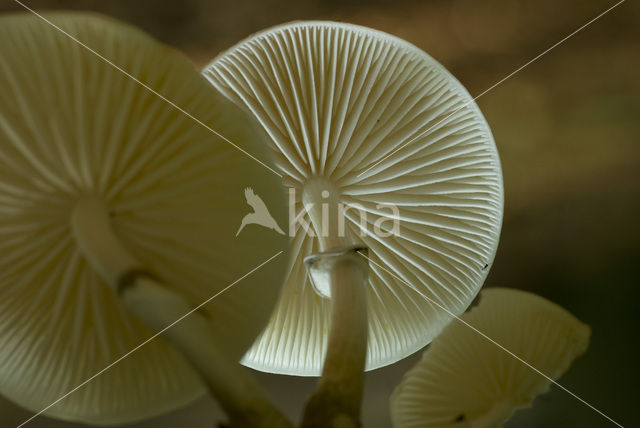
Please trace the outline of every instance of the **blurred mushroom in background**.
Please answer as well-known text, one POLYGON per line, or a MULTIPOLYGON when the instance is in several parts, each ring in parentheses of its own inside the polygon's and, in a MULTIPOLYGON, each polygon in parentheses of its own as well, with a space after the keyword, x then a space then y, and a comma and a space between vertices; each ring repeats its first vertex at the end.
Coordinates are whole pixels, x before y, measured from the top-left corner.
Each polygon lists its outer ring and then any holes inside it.
POLYGON ((233 419, 255 418, 254 411, 273 426, 287 426, 254 380, 236 363, 265 324, 279 292, 285 259, 278 256, 287 239, 271 231, 255 229, 237 239, 233 233, 245 210, 241 192, 244 183, 257 184, 278 219, 285 213, 284 197, 279 194, 280 178, 265 164, 259 164, 239 148, 270 161, 250 118, 218 94, 182 55, 163 46, 135 28, 107 18, 77 13, 54 13, 39 17, 28 13, 0 17, 0 213, 0 393, 24 407, 56 418, 102 424, 131 422, 179 408, 205 393, 205 383, 233 419), (162 339, 149 340, 154 332, 165 333, 162 339))

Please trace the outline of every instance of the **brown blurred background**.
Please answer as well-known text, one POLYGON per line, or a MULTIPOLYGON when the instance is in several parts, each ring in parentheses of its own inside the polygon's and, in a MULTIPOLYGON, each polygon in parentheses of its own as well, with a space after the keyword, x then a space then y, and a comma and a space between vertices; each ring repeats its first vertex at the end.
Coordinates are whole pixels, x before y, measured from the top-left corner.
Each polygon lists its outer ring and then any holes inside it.
MULTIPOLYGON (((504 225, 498 255, 485 286, 527 288, 560 304, 593 327, 591 345, 587 352, 559 382, 624 426, 637 426, 640 382, 640 347, 637 342, 640 323, 640 283, 636 268, 640 261, 640 3, 629 0, 477 100, 492 129, 502 158, 506 196, 504 225)), ((37 9, 67 9, 99 11, 134 24, 188 54, 201 67, 218 53, 257 30, 292 20, 321 19, 344 21, 370 26, 404 38, 431 54, 457 77, 474 97, 615 3, 615 0, 511 0, 475 1, 464 0, 408 1, 317 0, 313 1, 269 0, 206 1, 202 0, 165 1, 20 0, 37 9)), ((506 427, 611 427, 615 425, 555 386, 550 393, 537 399, 533 408, 518 413, 506 427)), ((395 365, 368 373, 363 413, 365 428, 389 427, 388 396, 404 372, 417 361, 418 353, 395 365)), ((283 409, 296 418, 316 380, 312 379, 257 374, 283 409)), ((211 399, 203 399, 185 409, 130 427, 212 427, 222 418, 211 399)), ((0 398, 0 427, 16 426, 31 414, 0 398)), ((28 425, 34 428, 77 426, 40 417, 28 425)), ((12 0, 0 0, 0 12, 22 10, 12 0)))

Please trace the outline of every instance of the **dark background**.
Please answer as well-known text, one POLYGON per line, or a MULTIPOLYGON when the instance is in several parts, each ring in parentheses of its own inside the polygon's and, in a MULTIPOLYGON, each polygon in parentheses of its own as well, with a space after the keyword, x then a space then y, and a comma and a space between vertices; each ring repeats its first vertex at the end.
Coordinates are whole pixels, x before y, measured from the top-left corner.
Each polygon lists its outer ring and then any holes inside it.
MULTIPOLYGON (((591 346, 559 383, 625 426, 637 426, 640 398, 640 348, 637 343, 640 303, 639 279, 640 154, 640 3, 629 0, 477 100, 493 131, 502 160, 506 195, 504 222, 498 256, 485 285, 529 289, 564 306, 592 328, 591 346)), ((256 31, 280 23, 301 19, 329 19, 366 25, 405 38, 438 59, 476 96, 614 4, 610 1, 553 0, 437 1, 298 1, 252 0, 216 1, 194 0, 172 1, 23 1, 38 10, 55 9, 95 10, 135 24, 157 38, 187 53, 200 68, 225 48, 256 31)), ((614 427, 609 421, 555 386, 550 393, 537 399, 533 408, 516 414, 506 427, 614 427)), ((416 363, 419 353, 394 365, 368 373, 363 413, 365 428, 388 427, 388 396, 406 370, 416 363)), ((296 418, 315 383, 314 379, 257 374, 283 409, 296 418)), ((179 411, 131 427, 212 427, 220 414, 208 397, 179 411)), ((16 426, 31 415, 0 397, 0 427, 16 426)), ((40 417, 28 425, 32 427, 80 426, 40 417)), ((0 12, 22 10, 18 4, 9 0, 0 0, 0 12)))

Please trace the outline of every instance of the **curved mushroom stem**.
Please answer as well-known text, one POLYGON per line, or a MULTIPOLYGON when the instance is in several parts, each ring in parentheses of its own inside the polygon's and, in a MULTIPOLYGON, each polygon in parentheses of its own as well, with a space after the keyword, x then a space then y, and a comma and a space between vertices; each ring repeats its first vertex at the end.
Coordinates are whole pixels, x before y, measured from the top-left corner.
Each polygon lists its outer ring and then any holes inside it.
POLYGON ((321 377, 316 390, 308 402, 304 412, 302 428, 360 427, 360 414, 366 357, 368 326, 367 322, 366 285, 368 277, 367 259, 358 254, 359 248, 351 246, 345 228, 340 226, 341 219, 337 216, 342 215, 337 193, 325 179, 314 179, 305 188, 303 199, 320 242, 322 253, 316 254, 308 258, 312 280, 315 275, 314 288, 324 294, 329 290, 332 307, 331 322, 327 351, 321 377), (318 282, 329 282, 327 286, 318 282), (314 275, 313 269, 318 269, 314 275))
POLYGON ((291 426, 284 416, 274 407, 260 386, 241 365, 227 357, 212 340, 213 334, 206 315, 199 311, 195 311, 183 297, 167 288, 157 279, 143 268, 140 264, 120 243, 111 228, 106 208, 100 200, 89 198, 78 202, 72 215, 71 223, 74 235, 81 250, 91 265, 110 286, 118 293, 128 310, 155 331, 163 334, 187 359, 199 373, 213 395, 222 406, 230 420, 230 427, 237 428, 262 427, 286 428, 291 426))
POLYGON ((307 404, 302 424, 303 428, 322 427, 358 427, 364 376, 367 342, 367 315, 365 286, 367 278, 367 270, 366 259, 357 253, 357 249, 351 249, 342 253, 324 256, 334 258, 328 268, 332 305, 331 326, 328 345, 321 377, 316 390, 307 404))

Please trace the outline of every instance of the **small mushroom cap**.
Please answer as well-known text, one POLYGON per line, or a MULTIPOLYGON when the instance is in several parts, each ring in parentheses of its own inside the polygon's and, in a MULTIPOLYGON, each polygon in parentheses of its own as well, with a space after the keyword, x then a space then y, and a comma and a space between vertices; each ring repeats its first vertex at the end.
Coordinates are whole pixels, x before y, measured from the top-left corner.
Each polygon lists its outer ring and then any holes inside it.
MULTIPOLYGON (((301 22, 276 27, 251 37, 215 58, 202 72, 218 90, 254 115, 270 137, 270 146, 295 201, 294 214, 303 213, 304 222, 311 222, 302 204, 304 187, 319 176, 337 193, 346 210, 346 229, 354 241, 350 244, 369 247, 370 273, 367 294, 369 324, 367 370, 388 365, 412 353, 431 341, 451 319, 451 315, 428 300, 434 301, 456 315, 462 313, 472 301, 484 281, 495 254, 502 220, 503 192, 500 164, 492 135, 476 104, 462 85, 435 60, 411 44, 384 33, 358 26, 328 22, 301 22)), ((309 282, 303 258, 319 251, 318 240, 298 227, 289 248, 290 265, 282 296, 266 330, 243 359, 244 364, 262 371, 301 375, 319 375, 325 353, 332 300, 319 297, 309 282)))
MULTIPOLYGON (((201 304, 286 246, 286 238, 269 229, 250 224, 236 239, 235 234, 244 215, 251 212, 242 190, 252 185, 281 225, 286 211, 280 178, 43 20, 29 13, 0 17, 0 394, 35 412, 45 408, 153 335, 152 331, 127 312, 115 292, 87 262, 71 232, 70 217, 78 201, 86 197, 100 199, 111 213, 111 227, 124 247, 167 286, 183 295, 194 306, 201 304)), ((99 16, 75 14, 45 14, 48 20, 259 159, 269 162, 262 138, 251 118, 215 91, 185 57, 130 26, 99 16)), ((185 404, 206 392, 201 380, 183 358, 161 336, 151 341, 46 411, 47 416, 96 424, 124 423, 156 415, 185 404)), ((214 334, 210 339, 238 360, 262 329, 276 301, 287 260, 281 256, 247 276, 201 309, 211 321, 214 334)))
MULTIPOLYGON (((393 424, 395 428, 464 426, 481 427, 499 427, 519 408, 528 407, 536 396, 548 392, 551 382, 541 375, 462 322, 453 321, 431 344, 418 364, 407 373, 391 397, 391 411, 393 424)), ((507 288, 491 288, 482 291, 479 305, 463 315, 461 319, 553 380, 557 380, 588 347, 590 329, 561 307, 532 293, 507 288)))

